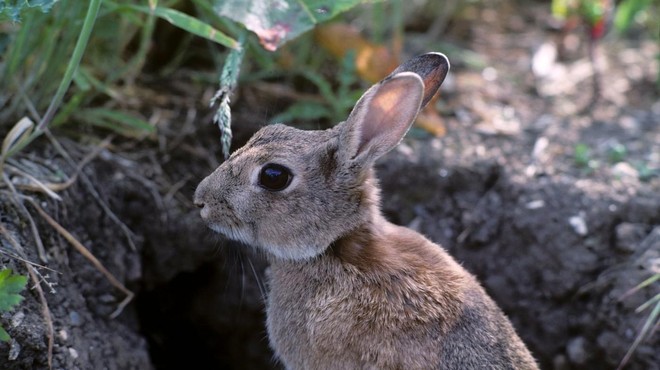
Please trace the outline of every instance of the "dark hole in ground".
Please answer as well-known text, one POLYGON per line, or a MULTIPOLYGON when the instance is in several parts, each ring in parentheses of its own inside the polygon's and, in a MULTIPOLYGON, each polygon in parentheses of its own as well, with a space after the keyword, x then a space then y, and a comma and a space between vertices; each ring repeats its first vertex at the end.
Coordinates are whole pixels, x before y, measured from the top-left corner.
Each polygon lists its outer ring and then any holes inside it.
POLYGON ((143 333, 147 338, 153 363, 156 369, 163 370, 189 368, 202 369, 257 369, 276 368, 269 349, 264 325, 265 318, 261 296, 264 265, 259 262, 259 258, 241 250, 246 247, 232 242, 219 254, 193 271, 178 274, 170 281, 142 293, 136 302, 143 333))
POLYGON ((179 274, 167 284, 159 286, 149 291, 143 292, 136 301, 137 310, 143 333, 147 339, 151 358, 155 367, 164 370, 172 369, 193 368, 201 370, 227 368, 228 364, 226 358, 208 348, 212 334, 206 329, 197 327, 191 315, 191 303, 196 295, 201 294, 201 287, 213 275, 211 266, 207 264, 192 272, 179 274))

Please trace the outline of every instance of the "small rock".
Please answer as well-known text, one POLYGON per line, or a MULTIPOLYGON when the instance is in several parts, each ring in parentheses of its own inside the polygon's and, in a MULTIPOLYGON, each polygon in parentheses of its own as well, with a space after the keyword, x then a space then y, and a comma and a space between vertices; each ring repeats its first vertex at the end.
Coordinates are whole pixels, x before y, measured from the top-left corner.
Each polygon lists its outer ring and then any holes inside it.
POLYGON ((629 345, 635 338, 624 338, 620 335, 611 331, 606 331, 597 336, 596 343, 604 355, 607 362, 613 364, 618 364, 621 360, 624 353, 629 349, 629 345))
POLYGON ((565 355, 559 354, 560 355, 556 355, 553 359, 553 370, 568 370, 570 367, 567 359, 565 355))
POLYGON ((566 351, 570 362, 577 365, 581 365, 585 364, 588 358, 586 348, 586 341, 584 337, 577 337, 570 340, 567 345, 566 351))
POLYGON ((65 341, 68 339, 68 332, 65 330, 63 329, 59 331, 58 334, 61 339, 65 341))
POLYGON ((541 137, 537 139, 535 143, 532 151, 532 155, 535 160, 539 160, 548 147, 549 146, 549 142, 548 138, 544 137, 541 137))
POLYGON ((646 225, 630 223, 625 222, 616 226, 615 232, 616 238, 615 246, 618 251, 626 253, 633 253, 645 235, 646 225))
POLYGON ((120 172, 117 172, 113 174, 112 179, 113 181, 120 182, 126 177, 125 174, 124 174, 120 172))
POLYGON ((18 311, 17 313, 12 316, 11 320, 11 324, 13 328, 15 328, 19 326, 23 321, 25 317, 25 315, 22 311, 18 311))
POLYGON ((596 342, 601 349, 607 350, 611 348, 612 347, 612 343, 616 343, 621 342, 621 338, 617 334, 610 331, 605 331, 599 335, 596 341, 596 342))
POLYGON ((527 177, 533 177, 537 174, 538 170, 537 166, 533 164, 530 164, 525 168, 525 172, 524 172, 527 177))
POLYGON ((498 77, 498 73, 496 69, 492 67, 485 67, 482 72, 482 76, 485 80, 490 82, 495 81, 498 77))
POLYGON ((68 351, 70 355, 73 359, 77 359, 79 356, 78 352, 73 348, 68 348, 68 351))
POLYGON ((584 218, 584 214, 582 213, 579 215, 573 216, 569 218, 568 222, 573 228, 573 229, 576 233, 577 234, 581 236, 586 236, 588 232, 588 230, 585 219, 584 218))
POLYGON ((531 201, 526 204, 526 208, 532 210, 542 208, 546 205, 545 204, 544 200, 540 199, 539 200, 535 200, 531 201))
POLYGON ((546 77, 551 73, 556 61, 558 53, 556 45, 552 42, 544 42, 534 53, 532 59, 531 67, 533 74, 537 77, 546 77))
POLYGON ((17 359, 21 351, 21 345, 14 339, 12 339, 8 356, 9 361, 13 361, 17 359))
POLYGON ((71 311, 69 314, 69 316, 70 322, 72 326, 80 326, 82 323, 82 319, 80 315, 80 314, 75 311, 71 311))
POLYGON ((630 178, 637 179, 639 176, 639 172, 632 166, 628 163, 624 162, 620 162, 612 167, 612 173, 617 176, 624 178, 630 178))
POLYGON ((99 301, 107 304, 117 302, 116 297, 111 294, 104 294, 99 297, 99 301))

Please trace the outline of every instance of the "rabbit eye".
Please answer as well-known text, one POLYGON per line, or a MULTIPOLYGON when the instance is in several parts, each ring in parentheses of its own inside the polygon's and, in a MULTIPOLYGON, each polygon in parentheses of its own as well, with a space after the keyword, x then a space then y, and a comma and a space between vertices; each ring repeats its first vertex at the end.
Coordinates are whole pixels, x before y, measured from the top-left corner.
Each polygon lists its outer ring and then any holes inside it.
POLYGON ((259 185, 264 188, 268 190, 275 191, 280 191, 286 188, 290 183, 293 176, 288 168, 278 164, 266 164, 261 170, 259 177, 259 185))

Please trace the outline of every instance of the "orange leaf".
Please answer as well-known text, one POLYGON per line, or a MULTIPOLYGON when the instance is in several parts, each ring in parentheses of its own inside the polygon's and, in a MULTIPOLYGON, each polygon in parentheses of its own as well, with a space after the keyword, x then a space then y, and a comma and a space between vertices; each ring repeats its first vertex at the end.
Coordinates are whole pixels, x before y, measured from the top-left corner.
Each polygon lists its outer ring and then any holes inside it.
POLYGON ((337 58, 343 58, 349 50, 355 50, 356 54, 355 64, 357 73, 361 78, 369 82, 374 83, 380 80, 396 68, 399 63, 398 57, 392 49, 386 46, 373 43, 365 39, 357 28, 351 25, 342 23, 332 23, 318 27, 315 32, 315 36, 320 46, 324 48, 337 58))
MULTIPOLYGON (((356 50, 355 65, 357 74, 364 80, 371 83, 376 83, 393 71, 399 64, 399 58, 402 42, 401 37, 395 37, 391 46, 381 45, 371 42, 363 37, 358 29, 351 25, 343 23, 330 23, 316 28, 315 37, 319 45, 338 58, 343 58, 349 50, 356 50)), ((425 109, 421 111, 416 120, 415 125, 438 137, 444 136, 446 132, 444 122, 435 109, 434 104, 438 96, 437 94, 425 109)))
POLYGON ((432 103, 433 101, 421 111, 417 117, 415 123, 416 126, 423 129, 433 135, 437 137, 443 137, 446 133, 446 128, 444 122, 442 118, 435 109, 434 105, 432 103))

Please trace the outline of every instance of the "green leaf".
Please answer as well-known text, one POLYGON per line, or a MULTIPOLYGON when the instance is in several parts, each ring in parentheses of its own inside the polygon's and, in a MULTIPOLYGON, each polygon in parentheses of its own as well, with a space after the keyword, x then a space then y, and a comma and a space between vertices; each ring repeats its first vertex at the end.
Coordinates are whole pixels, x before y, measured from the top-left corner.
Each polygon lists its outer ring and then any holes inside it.
POLYGON ((607 154, 608 154, 608 158, 609 162, 613 164, 624 161, 627 154, 627 148, 623 145, 619 143, 616 143, 610 147, 607 154))
POLYGON ((584 20, 586 20, 589 25, 593 25, 603 18, 606 12, 606 5, 602 4, 600 0, 584 0, 580 2, 579 9, 584 20))
POLYGON ((333 102, 336 98, 331 86, 330 82, 325 79, 321 74, 313 70, 309 69, 304 69, 299 73, 311 82, 318 88, 319 92, 323 98, 329 102, 333 102))
POLYGON ((574 160, 577 165, 581 167, 588 167, 589 163, 591 160, 591 155, 589 147, 585 143, 580 143, 575 146, 574 153, 574 160))
POLYGON ((331 113, 325 105, 314 102, 298 102, 293 104, 283 112, 270 119, 272 123, 278 123, 287 122, 295 120, 312 120, 331 117, 331 113))
POLYGON ((237 41, 206 23, 198 19, 174 9, 159 7, 152 9, 148 6, 140 6, 130 5, 129 8, 149 14, 153 14, 162 19, 188 32, 215 42, 222 45, 236 50, 239 46, 237 41))
POLYGON ((341 97, 346 97, 349 95, 350 87, 354 84, 359 81, 356 71, 355 61, 356 57, 356 51, 352 49, 347 51, 341 62, 341 66, 338 77, 339 86, 338 91, 338 95, 341 97))
POLYGON ((9 342, 11 338, 4 328, 0 325, 0 341, 9 342))
POLYGON ((646 8, 651 5, 651 0, 624 0, 618 5, 614 19, 614 25, 618 32, 622 32, 626 31, 635 18, 637 14, 646 8))
POLYGON ((18 22, 22 13, 32 8, 41 10, 42 12, 47 13, 58 0, 41 0, 19 1, 10 1, 0 0, 0 20, 7 17, 13 21, 18 22))
POLYGON ((18 294, 23 291, 27 283, 27 277, 22 275, 13 275, 11 269, 6 268, 0 271, 0 312, 5 311, 9 311, 22 301, 23 297, 18 294))
POLYGON ((125 136, 131 137, 141 135, 146 133, 155 132, 155 127, 144 120, 133 115, 110 109, 104 108, 89 108, 81 111, 75 114, 76 118, 97 126, 110 129, 125 136))
POLYGON ((257 35, 262 46, 269 51, 273 51, 286 42, 313 28, 314 26, 350 9, 356 5, 366 0, 229 0, 214 0, 214 8, 217 14, 226 17, 242 24, 257 35))
POLYGON ((568 0, 552 0, 551 7, 551 9, 553 16, 557 18, 562 20, 567 18, 569 14, 568 0))

